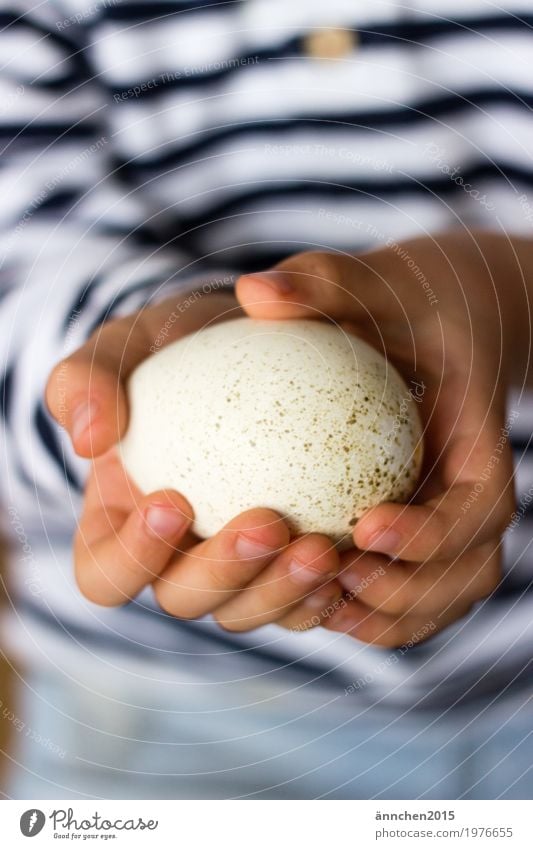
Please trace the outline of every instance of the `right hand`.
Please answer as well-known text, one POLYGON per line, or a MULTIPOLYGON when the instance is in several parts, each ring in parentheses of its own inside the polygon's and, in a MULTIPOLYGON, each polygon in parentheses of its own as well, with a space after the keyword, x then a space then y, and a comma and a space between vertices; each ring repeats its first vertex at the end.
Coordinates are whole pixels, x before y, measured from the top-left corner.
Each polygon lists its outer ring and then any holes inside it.
MULTIPOLYGON (((333 577, 339 569, 338 555, 328 539, 315 533, 292 541, 286 524, 274 511, 262 507, 246 511, 209 540, 199 541, 190 531, 194 512, 184 497, 171 489, 143 495, 127 476, 114 447, 126 430, 129 416, 125 383, 133 369, 150 354, 150 349, 176 304, 171 300, 101 326, 83 346, 55 367, 47 384, 46 399, 52 415, 69 432, 76 454, 93 460, 74 546, 75 572, 79 588, 90 601, 107 606, 121 605, 135 597, 146 585, 153 584, 156 598, 167 613, 182 618, 195 618, 211 612, 227 630, 244 631, 272 622, 296 629, 320 618, 320 612, 342 596, 342 587, 333 577)), ((212 322, 232 318, 239 314, 238 304, 232 294, 216 293, 197 300, 172 324, 165 345, 212 322)))
POLYGON ((353 540, 357 550, 343 553, 341 583, 353 596, 328 619, 326 627, 378 646, 398 647, 409 643, 416 634, 432 635, 458 620, 498 588, 501 578, 501 537, 514 509, 513 468, 506 411, 506 397, 512 373, 528 360, 522 339, 528 338, 516 293, 517 260, 506 257, 506 240, 490 234, 454 232, 433 237, 423 237, 358 255, 312 251, 291 256, 272 269, 240 277, 236 293, 247 314, 256 319, 324 319, 337 321, 384 353, 413 385, 423 386, 419 411, 424 425, 425 461, 417 491, 407 505, 386 501, 366 510, 354 527, 353 540), (431 284, 432 301, 426 296, 431 284))

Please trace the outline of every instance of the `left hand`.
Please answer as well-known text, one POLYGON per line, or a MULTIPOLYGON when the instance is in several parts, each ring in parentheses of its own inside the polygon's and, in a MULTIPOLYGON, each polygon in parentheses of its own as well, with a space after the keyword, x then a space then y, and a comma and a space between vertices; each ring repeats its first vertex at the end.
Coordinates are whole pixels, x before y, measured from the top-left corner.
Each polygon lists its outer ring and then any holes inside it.
POLYGON ((329 629, 348 633, 363 641, 387 647, 399 647, 423 640, 467 614, 475 603, 489 596, 499 584, 501 537, 514 507, 512 461, 505 424, 505 398, 515 345, 512 291, 499 296, 490 273, 496 247, 494 240, 452 235, 438 239, 423 238, 358 256, 313 252, 293 256, 270 271, 241 277, 236 288, 239 301, 249 316, 265 319, 312 318, 333 319, 365 339, 391 359, 407 381, 415 379, 426 388, 419 404, 425 431, 425 464, 417 492, 409 505, 385 503, 367 511, 354 528, 353 537, 356 548, 342 555, 339 579, 346 592, 344 599, 316 618, 329 629))

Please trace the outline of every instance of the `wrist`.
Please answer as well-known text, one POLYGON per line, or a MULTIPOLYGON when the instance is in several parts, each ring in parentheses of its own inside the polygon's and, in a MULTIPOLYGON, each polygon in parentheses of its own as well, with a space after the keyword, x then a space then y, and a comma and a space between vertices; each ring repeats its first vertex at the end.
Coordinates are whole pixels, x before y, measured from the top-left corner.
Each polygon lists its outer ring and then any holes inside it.
MULTIPOLYGON (((533 296, 533 240, 485 232, 476 237, 486 264, 486 289, 489 300, 500 326, 502 368, 507 384, 513 383, 523 385, 531 371, 530 356, 531 339, 530 320, 530 301, 533 296)), ((491 340, 487 338, 487 344, 491 345, 491 340)))

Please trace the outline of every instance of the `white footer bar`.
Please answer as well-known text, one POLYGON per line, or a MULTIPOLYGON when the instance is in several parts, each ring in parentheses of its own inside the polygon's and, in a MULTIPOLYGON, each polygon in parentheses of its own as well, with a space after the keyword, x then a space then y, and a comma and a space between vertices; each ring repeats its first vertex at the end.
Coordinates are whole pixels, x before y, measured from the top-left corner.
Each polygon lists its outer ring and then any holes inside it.
POLYGON ((34 801, 0 801, 0 821, 1 845, 13 849, 18 846, 41 848, 69 844, 122 847, 136 846, 181 849, 297 849, 304 847, 363 849, 370 847, 424 849, 428 847, 468 847, 472 849, 533 849, 533 835, 529 803, 525 801, 284 801, 34 801))

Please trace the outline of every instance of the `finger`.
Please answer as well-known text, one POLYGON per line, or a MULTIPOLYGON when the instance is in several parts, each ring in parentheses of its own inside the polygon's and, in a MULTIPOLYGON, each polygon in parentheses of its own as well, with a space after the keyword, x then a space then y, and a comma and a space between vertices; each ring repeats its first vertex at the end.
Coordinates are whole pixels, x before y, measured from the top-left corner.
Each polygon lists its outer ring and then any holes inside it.
POLYGON ((364 255, 356 256, 339 253, 315 252, 298 253, 267 271, 242 275, 237 282, 236 291, 238 300, 249 316, 262 319, 317 318, 329 317, 340 321, 362 319, 367 321, 370 315, 376 317, 386 314, 389 320, 396 320, 405 316, 398 292, 398 280, 392 287, 377 268, 375 252, 371 268, 364 255))
POLYGON ((290 536, 288 528, 278 514, 271 510, 261 508, 247 511, 233 520, 211 539, 202 542, 183 553, 172 562, 153 586, 158 603, 167 613, 180 618, 193 619, 210 612, 251 581, 289 542, 290 536))
MULTIPOLYGON (((143 493, 129 477, 120 459, 116 446, 91 462, 91 468, 85 484, 83 514, 91 514, 95 520, 91 527, 90 532, 94 537, 101 536, 99 523, 99 510, 103 511, 105 523, 105 512, 112 508, 122 513, 122 522, 126 519, 129 514, 140 502, 143 497, 143 493)), ((86 536, 89 531, 85 528, 86 536)))
POLYGON ((301 603, 292 608, 275 623, 288 630, 299 632, 305 631, 319 626, 336 611, 343 602, 343 590, 338 580, 334 580, 312 593, 301 603))
POLYGON ((120 439, 127 426, 127 400, 123 382, 136 365, 149 354, 150 340, 146 335, 143 322, 132 317, 108 322, 98 329, 84 346, 55 366, 46 386, 46 399, 49 410, 59 424, 68 431, 75 449, 80 456, 93 457, 101 455, 120 439))
POLYGON ((277 620, 288 612, 289 608, 301 602, 321 585, 330 581, 337 575, 339 567, 338 553, 328 538, 318 534, 310 534, 293 542, 257 577, 240 593, 215 610, 215 618, 226 630, 237 631, 246 631, 277 620))
POLYGON ((425 641, 452 623, 468 613, 471 605, 457 606, 438 617, 405 616, 401 618, 376 610, 371 610, 357 600, 352 600, 322 623, 327 630, 347 634, 365 643, 399 650, 404 653, 420 643, 425 641))
POLYGON ((81 592, 92 602, 106 606, 120 605, 134 598, 142 588, 153 581, 175 554, 176 548, 184 537, 192 521, 192 509, 186 500, 178 493, 168 490, 162 490, 142 498, 131 512, 125 516, 122 510, 101 508, 87 512, 82 516, 74 545, 76 579, 81 592))
POLYGON ((380 505, 366 512, 354 527, 353 538, 356 546, 361 549, 376 551, 407 561, 452 560, 467 550, 488 542, 503 532, 509 521, 514 507, 513 473, 512 456, 509 445, 509 427, 504 426, 500 402, 493 402, 480 378, 459 411, 448 438, 441 451, 439 462, 441 479, 445 488, 424 504, 407 506, 389 503, 380 505))
POLYGON ((471 551, 457 560, 451 562, 441 561, 423 564, 413 564, 389 560, 381 555, 362 553, 343 557, 339 577, 340 582, 350 598, 359 600, 369 608, 376 609, 388 614, 399 616, 406 614, 420 616, 437 615, 456 603, 471 604, 488 596, 498 587, 501 576, 501 561, 499 540, 471 551))
MULTIPOLYGON (((170 299, 152 307, 148 307, 132 315, 102 324, 79 350, 56 365, 47 383, 46 399, 51 415, 68 431, 77 454, 84 457, 98 457, 119 440, 127 428, 128 412, 125 382, 135 367, 153 352, 155 342, 161 337, 161 328, 166 329, 161 348, 199 327, 196 311, 184 311, 180 302, 170 299)), ((202 307, 202 317, 205 324, 236 313, 233 296, 217 293, 216 298, 208 297, 202 307)))

